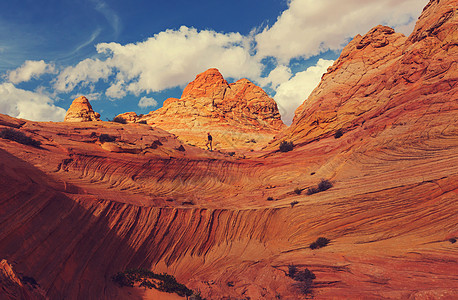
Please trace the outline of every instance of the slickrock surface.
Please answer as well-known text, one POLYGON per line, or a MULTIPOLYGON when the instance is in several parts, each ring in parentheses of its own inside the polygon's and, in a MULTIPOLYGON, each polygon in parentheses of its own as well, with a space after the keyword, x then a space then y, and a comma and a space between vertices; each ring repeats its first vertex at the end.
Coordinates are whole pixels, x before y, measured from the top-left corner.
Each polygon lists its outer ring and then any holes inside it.
MULTIPOLYGON (((20 120, 0 115, 0 131, 6 128, 17 130, 41 142, 40 148, 0 138, 0 258, 14 263, 14 272, 34 278, 50 299, 156 299, 141 289, 119 288, 109 277, 127 268, 148 268, 157 273, 167 272, 208 299, 303 299, 295 281, 287 276, 288 266, 294 264, 301 270, 307 268, 317 275, 312 286, 314 299, 458 299, 458 223, 458 148, 456 62, 449 62, 456 52, 456 1, 431 1, 423 13, 412 36, 406 38, 385 27, 376 27, 369 36, 356 38, 346 49, 315 92, 298 111, 294 125, 278 138, 293 139, 296 145, 293 151, 282 153, 274 143, 268 149, 238 156, 206 151, 185 144, 166 131, 143 124, 120 124, 111 122, 49 123, 20 120), (307 190, 318 185, 321 179, 328 179, 333 185, 330 189, 308 196, 307 190), (319 237, 331 239, 329 246, 313 250, 308 246, 319 237), (349 98, 338 106, 332 91, 349 98), (310 125, 314 104, 319 126, 310 125), (334 131, 344 128, 341 138, 334 138, 334 131), (399 57, 392 64, 387 57, 397 53, 399 57), (452 17, 443 17, 450 8, 454 8, 452 17), (378 53, 387 47, 392 50, 384 56, 378 53), (347 89, 354 89, 355 97, 348 97, 347 89), (369 94, 360 99, 360 88, 369 94), (362 78, 356 86, 352 75, 362 78), (368 72, 374 76, 370 86, 368 72), (355 67, 347 59, 353 56, 355 67), (351 110, 362 110, 360 116, 351 110)), ((189 94, 200 96, 208 91, 194 86, 189 94)))
POLYGON ((96 121, 100 121, 100 113, 94 112, 92 107, 87 98, 83 96, 80 96, 73 101, 70 107, 67 111, 66 115, 64 119, 65 122, 79 122, 96 121))
POLYGON ((282 121, 275 101, 266 94, 263 90, 246 79, 242 79, 229 85, 218 70, 213 68, 197 75, 195 80, 187 85, 183 92, 181 99, 171 98, 167 99, 163 107, 140 118, 137 120, 146 120, 148 124, 164 129, 176 135, 184 142, 204 148, 207 137, 207 132, 211 133, 214 139, 214 149, 255 149, 259 148, 272 139, 273 136, 286 127, 282 121))

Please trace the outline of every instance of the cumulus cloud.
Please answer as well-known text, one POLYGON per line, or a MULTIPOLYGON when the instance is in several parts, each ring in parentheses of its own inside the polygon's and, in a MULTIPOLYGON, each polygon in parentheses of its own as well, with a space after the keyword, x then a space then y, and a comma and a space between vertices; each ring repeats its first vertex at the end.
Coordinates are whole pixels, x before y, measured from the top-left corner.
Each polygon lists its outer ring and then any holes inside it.
POLYGON ((399 28, 405 33, 409 34, 408 30, 412 28, 412 24, 428 1, 429 0, 404 0, 400 1, 388 0, 349 0, 345 1, 337 0, 291 0, 288 9, 281 14, 273 26, 264 30, 256 36, 257 48, 257 55, 261 57, 273 56, 281 63, 287 63, 291 59, 297 57, 309 58, 328 50, 341 50, 348 40, 358 34, 364 34, 376 25, 381 24, 399 28))
POLYGON ((112 69, 109 61, 102 61, 98 59, 89 59, 89 58, 80 62, 75 66, 70 66, 64 69, 58 76, 54 83, 54 87, 57 91, 62 92, 69 92, 73 90, 76 86, 80 84, 84 86, 94 83, 102 79, 107 79, 112 73, 112 69))
POLYGON ((26 119, 36 121, 63 121, 66 111, 63 109, 54 105, 53 100, 46 95, 17 88, 11 83, 0 84, 0 113, 6 114, 13 117, 26 119))
POLYGON ((37 61, 33 61, 27 60, 22 66, 12 71, 8 72, 7 79, 14 84, 17 84, 23 82, 27 82, 33 78, 37 78, 42 75, 46 73, 54 73, 55 69, 53 65, 45 63, 44 60, 37 61))
POLYGON ((273 89, 276 90, 280 84, 285 82, 289 80, 291 78, 292 74, 290 68, 284 65, 278 65, 276 68, 271 71, 267 77, 260 78, 258 81, 262 86, 269 86, 273 89))
POLYGON ((143 92, 153 92, 187 84, 193 79, 195 75, 212 67, 217 67, 227 77, 239 78, 244 77, 256 78, 260 76, 262 65, 251 53, 251 37, 245 37, 238 33, 223 34, 210 30, 199 30, 183 26, 178 30, 166 30, 155 35, 145 41, 133 44, 122 45, 118 43, 99 43, 96 48, 98 53, 106 56, 106 60, 92 59, 86 59, 75 66, 66 68, 58 77, 55 83, 55 87, 58 91, 67 92, 72 90, 78 85, 88 85, 101 79, 106 80, 112 74, 114 79, 106 91, 106 95, 113 98, 122 98, 128 93, 139 94, 143 92))
POLYGON ((142 97, 139 102, 138 105, 139 107, 144 108, 149 107, 153 107, 157 106, 158 103, 157 102, 155 99, 146 97, 142 97))
POLYGON ((279 85, 274 98, 277 103, 284 122, 289 125, 292 121, 296 109, 310 94, 320 81, 322 76, 327 70, 327 68, 333 64, 332 60, 319 59, 316 65, 310 67, 305 71, 296 73, 291 79, 279 85))

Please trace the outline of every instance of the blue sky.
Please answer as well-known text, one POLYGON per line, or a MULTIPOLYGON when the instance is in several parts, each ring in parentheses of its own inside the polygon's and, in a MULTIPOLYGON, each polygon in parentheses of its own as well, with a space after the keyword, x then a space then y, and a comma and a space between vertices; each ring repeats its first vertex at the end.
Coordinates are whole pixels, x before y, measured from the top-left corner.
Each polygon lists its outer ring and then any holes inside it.
POLYGON ((388 25, 408 35, 427 0, 313 0, 295 0, 171 1, 47 0, 41 1, 19 0, 0 2, 0 112, 16 117, 44 121, 60 121, 74 98, 80 95, 86 95, 96 111, 100 112, 103 120, 112 119, 115 115, 129 111, 144 113, 159 108, 168 97, 180 97, 184 86, 195 78, 197 74, 211 67, 217 67, 230 83, 244 77, 248 78, 266 90, 277 102, 285 122, 290 122, 298 105, 303 102, 319 81, 320 77, 339 55, 346 43, 357 34, 363 34, 378 24, 388 25))

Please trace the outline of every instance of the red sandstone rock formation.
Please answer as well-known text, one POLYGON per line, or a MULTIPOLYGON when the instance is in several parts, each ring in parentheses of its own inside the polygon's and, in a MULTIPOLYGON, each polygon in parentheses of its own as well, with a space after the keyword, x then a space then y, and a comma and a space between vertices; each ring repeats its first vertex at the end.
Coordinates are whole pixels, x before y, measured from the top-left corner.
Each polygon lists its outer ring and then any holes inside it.
POLYGON ((121 119, 125 121, 127 123, 134 123, 138 121, 139 117, 135 112, 128 112, 120 114, 115 117, 115 121, 117 118, 118 120, 121 119))
POLYGON ((67 111, 66 115, 64 119, 65 122, 79 122, 96 121, 100 121, 100 114, 93 111, 93 109, 87 98, 83 96, 80 96, 73 101, 70 107, 67 111))
POLYGON ((138 120, 145 120, 150 124, 168 131, 176 135, 185 142, 204 148, 206 141, 206 133, 210 131, 214 139, 214 146, 218 149, 258 148, 267 142, 277 133, 286 127, 282 122, 276 103, 261 89, 246 79, 242 79, 229 85, 217 69, 210 69, 198 75, 184 90, 181 99, 170 98, 165 101, 163 107, 144 116, 138 120))
MULTIPOLYGON (((41 147, 34 147, 0 137, 0 257, 14 263, 14 271, 34 278, 50 299, 149 299, 143 290, 117 287, 109 277, 127 268, 146 268, 175 275, 178 279, 207 298, 296 299, 303 297, 287 273, 290 264, 309 269, 317 275, 312 288, 314 299, 457 299, 458 255, 453 238, 457 238, 458 148, 456 70, 449 68, 449 56, 456 57, 456 29, 456 10, 447 18, 450 7, 455 8, 457 1, 431 1, 424 11, 413 34, 407 39, 384 27, 376 27, 367 38, 357 38, 323 79, 319 87, 330 99, 322 98, 321 110, 314 97, 320 97, 318 88, 299 110, 292 128, 287 130, 283 138, 294 139, 297 145, 292 152, 263 151, 243 159, 184 145, 168 132, 142 124, 120 124, 108 122, 76 123, 48 123, 20 120, 0 115, 0 131, 6 128, 17 130, 41 142, 41 147), (322 192, 307 196, 308 188, 315 187, 322 178, 330 180, 334 187, 322 192), (329 238, 332 242, 324 248, 312 250, 308 246, 320 236, 329 238), (393 62, 379 52, 387 47, 400 56, 393 62), (311 126, 311 106, 316 106, 318 123, 311 126), (338 106, 331 91, 345 96, 338 106), (343 128, 343 137, 334 138, 334 131, 343 128), (371 60, 368 49, 379 59, 371 60), (353 57, 356 65, 354 69, 348 58, 353 57), (356 98, 346 95, 351 88, 356 98), (356 86, 353 76, 361 79, 356 86), (372 73, 372 92, 369 80, 372 73)), ((208 95, 204 84, 193 87, 193 95, 208 95)))

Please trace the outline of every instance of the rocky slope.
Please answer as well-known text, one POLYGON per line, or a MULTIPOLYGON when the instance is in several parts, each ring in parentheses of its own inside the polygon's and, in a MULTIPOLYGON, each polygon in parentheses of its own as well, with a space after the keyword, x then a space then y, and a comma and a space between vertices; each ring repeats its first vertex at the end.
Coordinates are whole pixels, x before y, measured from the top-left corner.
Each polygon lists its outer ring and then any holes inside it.
MULTIPOLYGON (((0 258, 14 265, 14 273, 34 278, 49 299, 155 299, 140 289, 118 288, 109 277, 126 268, 146 268, 175 275, 179 281, 210 299, 297 299, 302 297, 295 281, 286 275, 290 264, 309 269, 317 275, 312 287, 314 299, 454 299, 458 297, 458 262, 457 237, 458 149, 456 68, 447 68, 437 76, 425 77, 429 69, 436 69, 439 61, 448 62, 456 52, 456 31, 449 31, 456 23, 456 1, 430 1, 420 18, 415 31, 408 39, 384 27, 377 27, 366 36, 370 43, 350 44, 319 86, 298 112, 293 126, 276 140, 291 139, 297 144, 291 152, 281 153, 275 143, 262 152, 253 152, 245 157, 205 151, 185 144, 166 131, 143 124, 121 124, 109 122, 59 123, 30 122, 0 115, 0 130, 16 130, 40 142, 38 147, 0 137, 0 258), (368 79, 371 73, 375 92, 358 101, 350 97, 338 107, 332 91, 346 95, 348 89, 369 91, 368 79), (378 57, 378 52, 389 46, 395 63, 387 57, 371 61, 368 51, 363 58, 379 67, 357 67, 358 56, 368 47, 378 57), (333 185, 329 190, 309 195, 306 190, 317 186, 321 179, 328 179, 333 185), (401 64, 402 60, 412 53, 409 49, 426 53, 417 63, 401 64), (356 69, 351 71, 366 80, 344 81, 352 64, 345 59, 354 56, 356 69), (319 237, 331 239, 329 246, 313 250, 308 246, 319 237), (415 74, 419 64, 427 68, 407 81, 398 84, 400 74, 415 74), (391 88, 378 91, 379 80, 393 80, 391 88), (360 103, 365 122, 357 123, 356 102, 360 103), (311 126, 313 104, 317 107, 318 124, 311 126), (313 97, 319 97, 324 92, 321 110, 313 97), (344 135, 335 139, 334 132, 341 127, 344 135), (388 76, 388 66, 399 71, 388 76)), ((0 289, 6 290, 2 280, 0 289)))
POLYGON ((388 128, 402 127, 403 131, 423 129, 431 131, 430 115, 442 114, 442 125, 456 123, 455 112, 457 106, 458 92, 456 88, 458 77, 457 71, 458 51, 457 43, 458 37, 457 4, 455 0, 430 1, 425 8, 410 37, 406 37, 385 26, 377 26, 363 36, 358 35, 344 48, 340 57, 323 77, 320 84, 297 110, 292 126, 281 135, 280 139, 290 139, 302 144, 333 135, 339 130, 343 132, 370 131, 374 134, 388 128))
MULTIPOLYGON (((198 75, 195 80, 187 85, 180 99, 172 98, 167 99, 162 108, 141 117, 135 118, 135 122, 145 121, 149 124, 168 131, 178 136, 179 140, 204 148, 208 131, 214 138, 214 148, 219 149, 255 149, 271 140, 273 136, 286 127, 281 120, 276 103, 261 89, 245 78, 229 85, 217 69, 210 69, 198 75)), ((132 121, 132 113, 119 115, 128 121, 132 121)))

